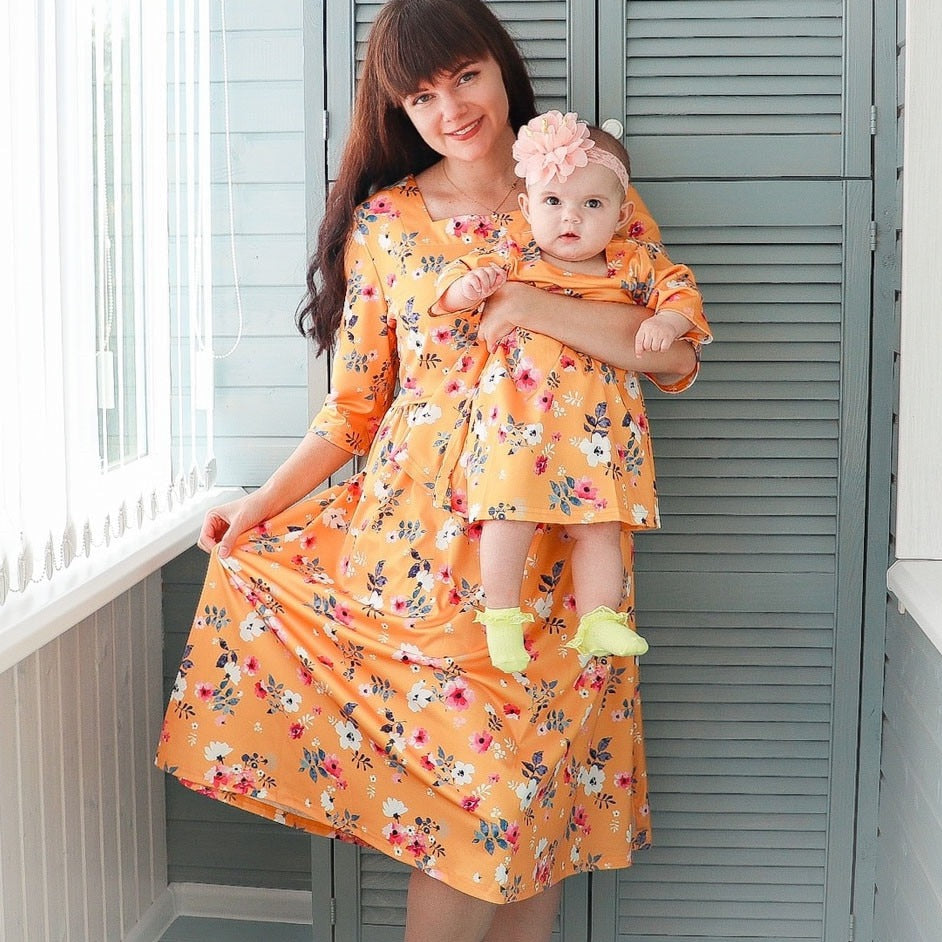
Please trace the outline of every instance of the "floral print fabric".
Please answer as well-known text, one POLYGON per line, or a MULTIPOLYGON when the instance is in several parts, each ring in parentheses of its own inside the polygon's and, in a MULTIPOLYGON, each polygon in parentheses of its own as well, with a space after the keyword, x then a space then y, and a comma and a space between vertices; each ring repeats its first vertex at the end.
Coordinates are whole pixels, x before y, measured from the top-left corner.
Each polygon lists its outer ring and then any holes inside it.
MULTIPOLYGON (((362 842, 478 898, 499 902, 524 899, 572 873, 625 866, 651 839, 637 666, 633 659, 583 659, 562 645, 575 631, 576 618, 567 565, 570 546, 559 526, 537 528, 522 595, 537 619, 527 640, 532 659, 526 673, 507 675, 491 666, 481 626, 471 621, 481 593, 476 542, 481 526, 435 506, 429 485, 409 467, 409 433, 428 393, 479 353, 472 325, 450 326, 428 316, 440 269, 475 246, 523 236, 520 215, 431 220, 413 178, 375 195, 358 209, 349 257, 348 297, 334 362, 333 389, 311 431, 366 459, 362 472, 246 533, 226 560, 214 554, 168 706, 157 755, 158 764, 193 790, 312 833, 362 842)), ((630 534, 625 533, 625 610, 633 615, 630 534)), ((640 215, 634 223, 658 236, 650 221, 640 215)))
MULTIPOLYGON (((477 372, 468 369, 462 377, 447 376, 430 399, 434 425, 423 424, 414 430, 409 448, 413 460, 436 479, 436 501, 471 520, 500 518, 578 524, 618 520, 634 530, 659 526, 652 446, 639 376, 585 356, 550 337, 517 328, 477 372), (444 434, 439 414, 450 417, 452 436, 444 434)), ((686 337, 698 345, 712 340, 703 312, 702 299, 690 269, 673 264, 655 247, 649 252, 642 242, 613 241, 606 249, 606 274, 596 276, 566 272, 544 260, 534 243, 523 247, 508 239, 494 248, 480 248, 445 268, 437 283, 441 292, 471 268, 493 265, 506 269, 511 279, 574 297, 639 304, 655 311, 667 309, 683 314, 692 324, 686 337)), ((476 322, 480 314, 472 311, 441 317, 442 325, 457 330, 466 318, 476 322)))

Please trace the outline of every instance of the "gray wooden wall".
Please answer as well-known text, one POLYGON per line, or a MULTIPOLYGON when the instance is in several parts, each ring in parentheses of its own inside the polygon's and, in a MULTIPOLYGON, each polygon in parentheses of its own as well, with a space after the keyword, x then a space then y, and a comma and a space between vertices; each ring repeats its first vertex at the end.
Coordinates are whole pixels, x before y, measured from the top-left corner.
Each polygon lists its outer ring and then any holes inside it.
POLYGON ((153 749, 159 732, 163 706, 160 678, 160 577, 157 573, 0 675, 0 939, 10 942, 45 942, 62 939, 119 942, 167 887, 162 774, 153 765, 153 749))
POLYGON ((908 615, 900 615, 892 603, 888 611, 885 695, 883 717, 883 742, 874 942, 937 942, 942 934, 942 655, 908 615))

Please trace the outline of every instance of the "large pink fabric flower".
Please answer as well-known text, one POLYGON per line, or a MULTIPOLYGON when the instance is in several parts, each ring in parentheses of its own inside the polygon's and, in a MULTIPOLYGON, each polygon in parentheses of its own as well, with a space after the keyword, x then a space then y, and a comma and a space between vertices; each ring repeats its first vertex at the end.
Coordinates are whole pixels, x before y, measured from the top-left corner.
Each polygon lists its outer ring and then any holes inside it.
POLYGON ((578 121, 575 113, 564 114, 554 110, 537 116, 520 129, 511 153, 516 161, 515 173, 525 179, 527 186, 548 184, 555 176, 562 182, 577 168, 586 166, 588 162, 587 151, 594 146, 586 125, 578 121))

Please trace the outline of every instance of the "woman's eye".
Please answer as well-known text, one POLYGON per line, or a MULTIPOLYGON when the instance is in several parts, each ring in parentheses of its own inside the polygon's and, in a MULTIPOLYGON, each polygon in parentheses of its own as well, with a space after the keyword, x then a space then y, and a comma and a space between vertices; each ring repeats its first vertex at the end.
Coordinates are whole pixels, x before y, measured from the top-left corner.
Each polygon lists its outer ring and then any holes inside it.
POLYGON ((459 84, 463 84, 477 76, 478 72, 476 71, 469 71, 462 74, 459 79, 459 84))
POLYGON ((420 105, 425 103, 430 99, 430 95, 423 93, 413 97, 411 103, 414 106, 420 105))

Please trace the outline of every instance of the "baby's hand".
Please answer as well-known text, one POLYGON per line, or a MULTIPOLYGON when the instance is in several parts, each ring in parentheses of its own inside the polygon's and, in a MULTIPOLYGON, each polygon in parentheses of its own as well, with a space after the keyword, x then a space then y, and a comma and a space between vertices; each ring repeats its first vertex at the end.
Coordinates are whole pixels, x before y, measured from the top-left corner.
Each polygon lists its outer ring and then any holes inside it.
POLYGON ((468 307, 474 307, 497 291, 507 281, 507 271, 496 265, 492 264, 469 271, 456 282, 455 286, 468 307))
POLYGON ((671 311, 663 311, 655 314, 643 321, 636 334, 636 341, 635 352, 639 356, 646 352, 662 352, 668 350, 674 342, 691 328, 691 322, 681 314, 671 311))

